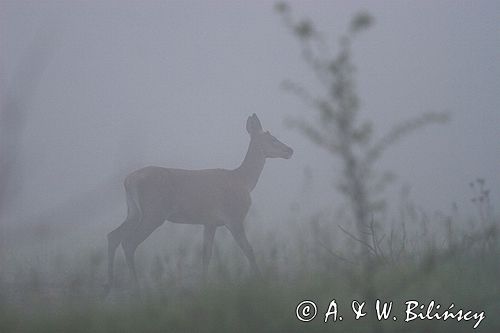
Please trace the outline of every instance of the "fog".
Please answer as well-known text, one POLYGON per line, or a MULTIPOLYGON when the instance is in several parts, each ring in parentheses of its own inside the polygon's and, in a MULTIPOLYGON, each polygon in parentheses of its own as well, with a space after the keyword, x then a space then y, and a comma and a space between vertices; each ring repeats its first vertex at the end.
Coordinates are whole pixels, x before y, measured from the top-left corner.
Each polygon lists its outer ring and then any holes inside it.
MULTIPOLYGON (((284 122, 290 117, 308 117, 313 111, 281 87, 286 78, 299 82, 315 93, 321 91, 300 55, 300 46, 284 25, 272 2, 186 1, 0 1, 1 140, 2 182, 0 222, 3 231, 24 230, 24 226, 47 226, 81 233, 72 245, 97 251, 106 249, 105 234, 123 222, 126 215, 124 177, 136 169, 150 165, 187 169, 237 168, 243 160, 250 139, 244 125, 252 112, 258 115, 264 128, 294 149, 292 160, 269 159, 252 196, 250 238, 258 239, 256 230, 271 230, 279 234, 289 230, 292 217, 307 218, 318 211, 341 208, 345 203, 334 187, 341 174, 338 161, 284 122)), ((395 124, 428 111, 448 111, 451 122, 428 126, 392 146, 376 169, 393 171, 398 177, 386 193, 389 202, 396 204, 403 186, 410 186, 412 202, 426 211, 449 213, 454 203, 465 217, 476 214, 469 183, 479 177, 485 179, 494 209, 499 200, 500 132, 500 104, 499 1, 457 2, 290 1, 294 15, 311 19, 335 50, 337 40, 346 29, 353 14, 362 9, 373 15, 376 24, 353 43, 353 61, 357 68, 356 83, 361 102, 360 118, 374 121, 375 137, 380 137, 395 124)), ((201 229, 190 226, 167 227, 170 231, 196 235, 189 239, 201 244, 201 229)), ((56 251, 64 251, 74 238, 63 233, 48 240, 61 242, 56 251)), ((169 237, 164 225, 155 240, 162 242, 169 237)), ((5 257, 12 240, 3 235, 5 257)), ((51 248, 46 242, 39 249, 51 248)))
MULTIPOLYGON (((193 169, 218 167, 234 168, 242 161, 249 138, 244 128, 246 117, 254 112, 261 116, 264 127, 295 148, 296 153, 292 162, 269 161, 254 194, 254 207, 265 210, 270 222, 277 219, 299 192, 305 166, 310 166, 318 185, 335 180, 335 161, 282 123, 285 116, 306 114, 310 110, 280 88, 280 83, 287 78, 309 81, 311 75, 301 60, 296 43, 286 31, 270 3, 180 2, 16 2, 2 2, 1 25, 3 88, 23 90, 15 76, 33 57, 29 52, 49 53, 26 107, 25 129, 15 148, 19 157, 14 171, 23 174, 18 197, 3 214, 5 224, 51 209, 74 195, 90 190, 110 178, 119 179, 139 166, 156 165, 193 169)), ((426 129, 410 137, 390 150, 384 164, 398 175, 398 180, 410 184, 415 202, 431 210, 448 209, 453 201, 467 206, 470 196, 467 183, 477 177, 486 178, 496 200, 500 184, 499 173, 498 134, 500 97, 497 92, 500 69, 495 32, 498 4, 494 2, 450 4, 329 2, 293 4, 297 14, 312 18, 333 42, 356 10, 367 9, 376 19, 376 25, 357 42, 354 49, 363 116, 374 120, 379 135, 401 119, 429 110, 450 111, 453 119, 449 125, 426 129)), ((111 183, 110 204, 123 201, 121 181, 111 183)), ((314 195, 318 201, 332 202, 331 189, 327 186, 314 195)), ((109 205, 119 219, 120 207, 109 205)), ((82 218, 78 223, 96 223, 82 218)))

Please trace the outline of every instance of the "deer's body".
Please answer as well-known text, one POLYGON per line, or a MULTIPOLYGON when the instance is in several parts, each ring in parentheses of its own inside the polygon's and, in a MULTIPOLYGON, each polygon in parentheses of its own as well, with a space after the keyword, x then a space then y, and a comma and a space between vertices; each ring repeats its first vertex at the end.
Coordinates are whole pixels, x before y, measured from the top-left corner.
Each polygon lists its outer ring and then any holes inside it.
POLYGON ((136 171, 129 175, 125 181, 126 192, 130 195, 134 207, 141 216, 148 216, 162 222, 166 220, 174 223, 189 224, 198 224, 216 226, 221 226, 232 221, 238 221, 245 217, 251 203, 250 192, 238 176, 237 170, 214 169, 196 170, 173 169, 151 166, 136 171))
POLYGON ((216 228, 223 225, 228 228, 247 257, 254 272, 259 274, 252 249, 246 237, 243 222, 251 204, 250 193, 256 185, 263 168, 266 158, 273 157, 290 158, 293 150, 273 137, 269 132, 264 132, 257 117, 254 113, 247 121, 247 129, 251 138, 248 150, 244 160, 239 168, 233 170, 219 169, 193 170, 175 169, 151 166, 140 169, 127 176, 124 182, 126 193, 128 211, 126 220, 117 228, 108 234, 108 283, 106 293, 111 289, 113 278, 113 264, 116 248, 121 244, 124 250, 128 266, 137 284, 134 260, 135 250, 150 234, 167 220, 174 223, 204 225, 203 268, 203 275, 206 276, 216 228))

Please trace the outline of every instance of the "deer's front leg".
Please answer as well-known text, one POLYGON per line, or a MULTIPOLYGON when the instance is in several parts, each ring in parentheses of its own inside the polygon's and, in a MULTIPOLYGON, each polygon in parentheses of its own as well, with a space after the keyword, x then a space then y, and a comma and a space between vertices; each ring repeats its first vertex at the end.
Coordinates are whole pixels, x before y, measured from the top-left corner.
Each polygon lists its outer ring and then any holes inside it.
POLYGON ((208 225, 204 228, 203 252, 203 279, 205 283, 207 277, 208 271, 208 267, 212 254, 213 244, 216 228, 216 226, 212 226, 208 225))
POLYGON ((261 278, 261 274, 256 262, 254 252, 252 248, 247 239, 243 224, 233 224, 235 225, 228 224, 227 226, 237 243, 244 253, 247 258, 254 273, 258 278, 261 278))

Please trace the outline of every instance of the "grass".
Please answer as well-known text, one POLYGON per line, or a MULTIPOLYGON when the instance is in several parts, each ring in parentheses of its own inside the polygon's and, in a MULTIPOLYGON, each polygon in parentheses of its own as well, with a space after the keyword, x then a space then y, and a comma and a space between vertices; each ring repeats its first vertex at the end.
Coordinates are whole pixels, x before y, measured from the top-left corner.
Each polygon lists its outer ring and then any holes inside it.
POLYGON ((3 234, 2 264, 0 268, 0 332, 282 332, 500 332, 500 243, 495 223, 451 220, 440 233, 437 222, 415 215, 406 222, 413 228, 392 229, 381 248, 389 255, 364 272, 353 254, 352 242, 327 221, 311 219, 309 224, 288 221, 290 234, 271 234, 259 229, 257 224, 247 226, 264 276, 259 281, 252 277, 246 260, 226 230, 218 232, 207 285, 201 285, 201 239, 202 229, 171 225, 153 234, 136 254, 142 289, 140 296, 132 291, 122 253, 117 256, 116 267, 117 285, 107 299, 101 298, 106 271, 104 230, 82 230, 66 235, 51 234, 43 235, 22 233, 23 241, 14 234, 3 234), (405 301, 414 300, 426 305, 433 300, 445 310, 454 302, 454 310, 485 312, 485 319, 473 330, 476 320, 416 320, 405 322, 405 301), (296 306, 303 300, 315 301, 318 311, 316 318, 308 323, 296 319, 296 306), (393 303, 393 310, 388 320, 376 321, 374 299, 393 303), (365 317, 355 321, 351 305, 352 300, 367 301, 365 317), (323 321, 331 300, 336 301, 342 321, 323 321), (373 295, 370 300, 364 299, 370 284, 373 295), (337 254, 346 255, 344 262, 337 254))
MULTIPOLYGON (((333 331, 352 332, 370 332, 373 324, 373 304, 366 304, 367 317, 355 321, 350 306, 352 300, 363 300, 361 291, 365 278, 355 266, 338 264, 330 269, 303 270, 290 274, 267 269, 264 280, 253 280, 246 271, 240 276, 234 272, 221 275, 215 262, 211 282, 203 287, 199 283, 183 284, 162 276, 145 286, 141 298, 129 292, 125 283, 118 287, 107 300, 99 299, 99 287, 94 281, 93 273, 81 278, 81 287, 69 284, 51 292, 45 281, 33 287, 22 283, 17 286, 18 294, 4 299, 0 306, 0 332, 305 332, 329 332, 333 331), (306 323, 300 322, 295 316, 295 306, 304 299, 313 300, 318 306, 318 315, 313 321, 306 323), (323 323, 324 315, 332 298, 336 300, 343 321, 323 323)), ((379 265, 372 271, 376 294, 375 298, 394 302, 393 314, 399 317, 398 321, 389 320, 380 322, 384 332, 472 332, 475 321, 457 321, 416 320, 404 323, 404 301, 415 300, 424 303, 434 300, 446 309, 452 301, 457 308, 485 311, 486 317, 475 331, 482 332, 500 331, 500 289, 498 283, 500 271, 498 246, 489 246, 486 251, 473 250, 440 256, 444 252, 434 251, 421 258, 408 258, 399 262, 379 265)), ((88 260, 88 272, 93 271, 90 264, 105 266, 94 258, 88 260)), ((2 289, 4 297, 8 286, 4 284, 2 289)), ((264 268, 272 266, 272 262, 265 262, 264 268)))

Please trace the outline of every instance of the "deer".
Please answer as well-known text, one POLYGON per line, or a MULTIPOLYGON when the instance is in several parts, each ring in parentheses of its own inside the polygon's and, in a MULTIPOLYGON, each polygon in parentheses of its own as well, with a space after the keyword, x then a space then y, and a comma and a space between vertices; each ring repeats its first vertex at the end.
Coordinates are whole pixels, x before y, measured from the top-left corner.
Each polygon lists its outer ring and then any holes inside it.
POLYGON ((255 188, 267 158, 277 158, 290 159, 293 153, 293 149, 277 139, 268 131, 264 131, 258 116, 254 113, 247 118, 246 129, 250 137, 250 141, 247 152, 240 166, 235 169, 214 169, 190 170, 148 166, 130 173, 124 180, 127 208, 127 215, 125 221, 107 235, 108 247, 108 281, 105 287, 105 296, 109 293, 114 281, 114 258, 117 247, 121 244, 129 271, 135 286, 139 290, 139 284, 134 261, 135 250, 154 231, 166 221, 182 224, 203 225, 202 278, 206 280, 215 235, 217 227, 226 226, 246 257, 254 274, 259 277, 261 276, 252 247, 248 241, 243 223, 251 205, 251 192, 255 188))

